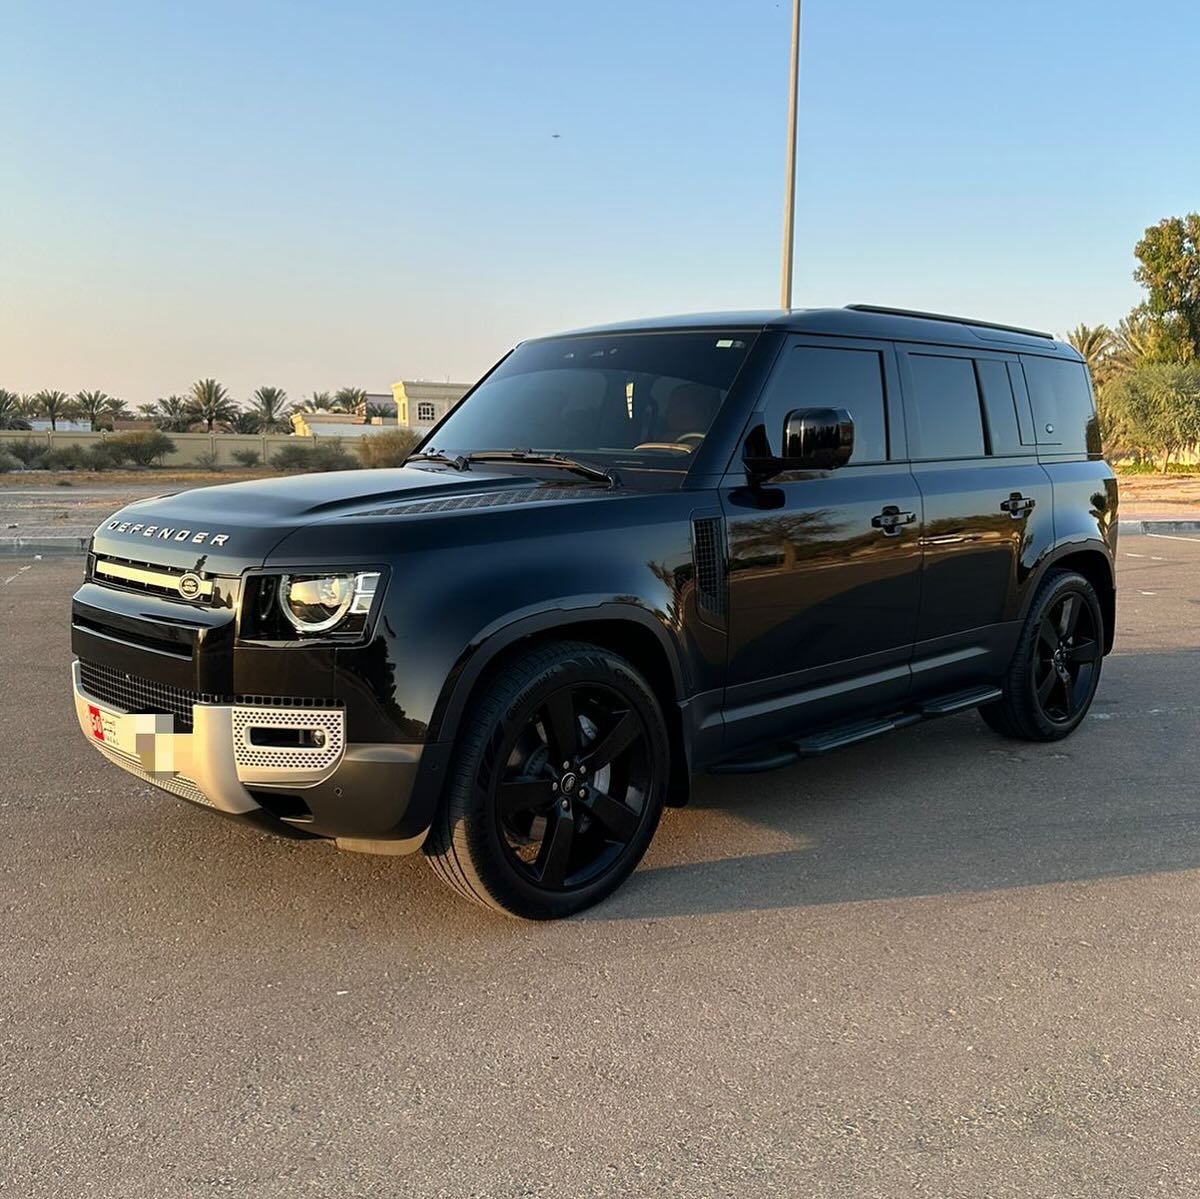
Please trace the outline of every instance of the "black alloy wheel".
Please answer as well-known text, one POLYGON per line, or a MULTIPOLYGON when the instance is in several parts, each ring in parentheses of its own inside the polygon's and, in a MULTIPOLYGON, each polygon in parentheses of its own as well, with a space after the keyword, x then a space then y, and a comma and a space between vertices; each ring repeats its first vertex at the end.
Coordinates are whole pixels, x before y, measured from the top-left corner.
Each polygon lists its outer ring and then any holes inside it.
POLYGON ((1080 594, 1070 591, 1056 602, 1039 623, 1036 650, 1032 660, 1035 695, 1041 711, 1046 719, 1054 723, 1069 723, 1091 696, 1093 675, 1097 671, 1101 655, 1096 626, 1091 611, 1080 594))
POLYGON ((1085 718, 1098 687, 1106 640, 1102 610, 1093 585, 1080 574, 1062 569, 1049 572, 1035 597, 1020 636, 1004 683, 1002 698, 978 709, 989 727, 1007 737, 1035 741, 1053 741, 1069 735, 1085 718))
POLYGON ((465 720, 445 802, 425 850, 438 874, 466 897, 513 915, 535 919, 556 918, 583 909, 611 893, 638 864, 661 816, 669 764, 667 735, 659 704, 650 687, 626 660, 598 647, 579 643, 553 643, 514 660, 496 675, 465 720))

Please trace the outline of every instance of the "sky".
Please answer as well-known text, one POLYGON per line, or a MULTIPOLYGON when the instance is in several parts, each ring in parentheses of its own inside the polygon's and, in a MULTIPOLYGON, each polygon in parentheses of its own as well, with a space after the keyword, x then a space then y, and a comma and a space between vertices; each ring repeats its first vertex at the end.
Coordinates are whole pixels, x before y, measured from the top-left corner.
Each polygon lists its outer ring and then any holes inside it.
MULTIPOLYGON (((241 399, 263 383, 286 387, 291 397, 347 385, 385 392, 396 378, 472 380, 521 338, 603 321, 674 312, 771 307, 778 303, 790 21, 788 0, 508 0, 344 1, 0 0, 0 386, 14 391, 103 389, 135 406, 213 375, 241 399)), ((1140 297, 1132 248, 1147 224, 1200 207, 1195 84, 1200 8, 1193 0, 953 0, 803 0, 794 305, 868 302, 954 312, 1063 332, 1078 323, 1116 322, 1140 297)))

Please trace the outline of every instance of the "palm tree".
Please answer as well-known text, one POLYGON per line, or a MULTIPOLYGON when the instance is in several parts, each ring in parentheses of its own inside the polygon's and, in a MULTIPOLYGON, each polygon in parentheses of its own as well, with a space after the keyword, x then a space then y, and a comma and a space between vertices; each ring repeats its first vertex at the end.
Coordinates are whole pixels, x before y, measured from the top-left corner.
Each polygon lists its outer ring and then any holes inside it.
POLYGON ((88 420, 92 430, 96 431, 104 417, 110 414, 110 407, 113 401, 105 392, 98 390, 76 392, 74 403, 79 415, 88 420))
POLYGON ((21 397, 16 393, 0 388, 0 429, 30 429, 21 409, 21 397))
POLYGON ((335 410, 350 413, 356 412, 366 405, 367 394, 364 389, 356 387, 343 387, 335 393, 334 400, 335 410))
POLYGON ((294 410, 303 413, 326 412, 337 411, 329 391, 318 392, 314 391, 312 395, 295 406, 294 410))
POLYGON ((52 430, 56 430, 58 419, 68 419, 72 413, 72 403, 70 398, 65 392, 54 390, 44 390, 38 392, 34 398, 40 414, 49 419, 52 430))
POLYGON ((212 433, 216 424, 228 424, 236 418, 238 410, 236 405, 225 388, 214 379, 207 378, 195 381, 190 390, 189 401, 189 413, 194 421, 204 422, 207 432, 212 433))
POLYGON ((161 397, 153 403, 140 406, 139 410, 146 418, 154 420, 160 431, 180 433, 189 431, 193 422, 188 399, 173 394, 166 397, 161 397))
POLYGON ((254 404, 253 412, 258 422, 258 431, 265 433, 290 431, 291 426, 284 413, 284 407, 287 399, 286 392, 281 388, 270 386, 258 387, 253 396, 254 404))
POLYGON ((1082 323, 1067 334, 1067 340, 1085 360, 1097 386, 1102 382, 1107 373, 1110 359, 1114 346, 1113 332, 1104 324, 1092 327, 1082 323))
POLYGON ((367 421, 377 418, 395 417, 395 409, 382 404, 367 404, 363 406, 362 414, 367 421))
POLYGON ((1161 331, 1156 321, 1146 312, 1136 309, 1131 314, 1120 321, 1114 334, 1110 365, 1117 371, 1131 370, 1153 363, 1159 355, 1161 331))
POLYGON ((262 432, 260 415, 255 411, 242 409, 236 415, 230 423, 231 432, 242 434, 256 434, 262 432))
POLYGON ((109 397, 105 407, 103 418, 111 429, 117 420, 124 420, 131 419, 133 414, 127 407, 123 401, 115 397, 109 397))

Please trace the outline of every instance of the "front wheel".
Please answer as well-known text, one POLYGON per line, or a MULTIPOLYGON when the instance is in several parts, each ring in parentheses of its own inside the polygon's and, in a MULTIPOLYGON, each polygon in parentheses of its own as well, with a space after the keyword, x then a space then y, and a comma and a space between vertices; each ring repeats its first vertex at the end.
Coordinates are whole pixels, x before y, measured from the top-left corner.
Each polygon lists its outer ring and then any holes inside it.
POLYGON ((1033 741, 1054 741, 1069 735, 1085 719, 1100 679, 1105 637, 1102 609, 1092 584, 1080 574, 1066 570, 1054 570, 1046 577, 1032 604, 1007 675, 1002 698, 978 709, 990 728, 1008 737, 1033 741))
POLYGON ((568 916, 605 898, 632 872, 649 844, 661 816, 669 767, 668 737, 661 710, 652 690, 628 662, 604 649, 582 643, 556 643, 539 647, 501 669, 474 702, 464 722, 449 777, 447 794, 425 849, 435 873, 467 899, 528 920, 568 916))

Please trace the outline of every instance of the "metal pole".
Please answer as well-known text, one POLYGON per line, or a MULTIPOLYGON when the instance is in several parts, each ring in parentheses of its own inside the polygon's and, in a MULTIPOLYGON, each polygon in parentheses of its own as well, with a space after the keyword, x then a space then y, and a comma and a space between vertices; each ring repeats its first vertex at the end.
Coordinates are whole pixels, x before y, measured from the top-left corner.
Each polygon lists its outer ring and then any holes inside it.
POLYGON ((786 310, 792 307, 792 279, 797 125, 799 45, 801 0, 793 0, 788 128, 787 175, 785 196, 781 291, 781 307, 786 310))

